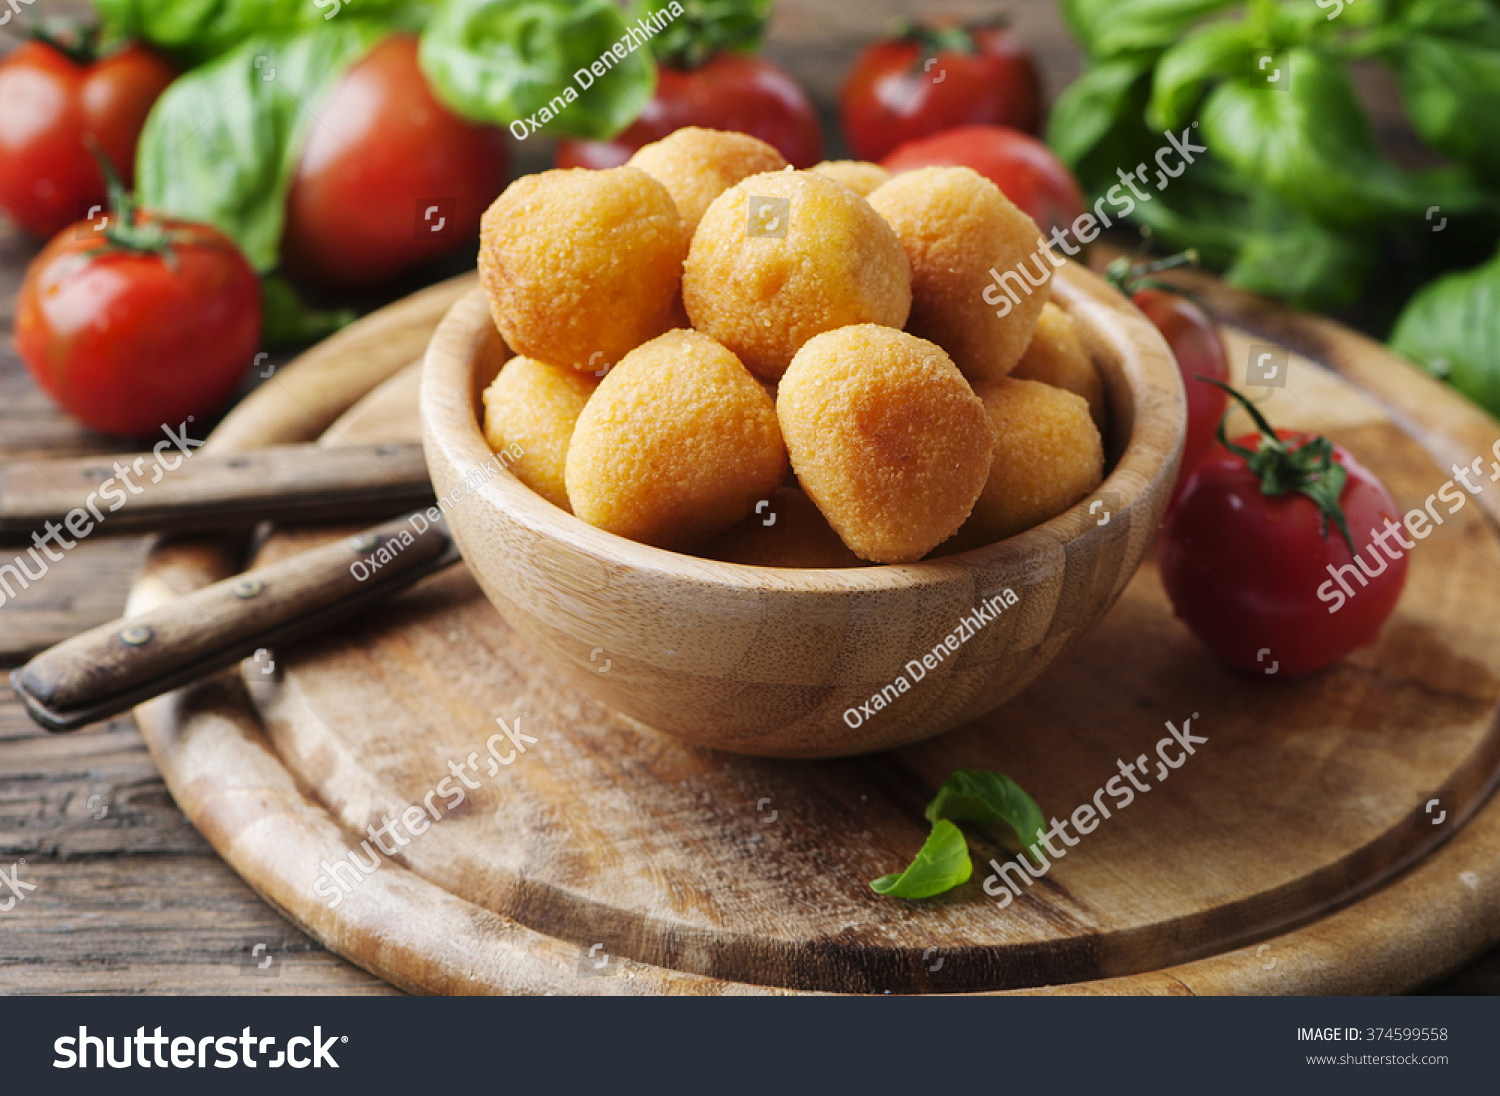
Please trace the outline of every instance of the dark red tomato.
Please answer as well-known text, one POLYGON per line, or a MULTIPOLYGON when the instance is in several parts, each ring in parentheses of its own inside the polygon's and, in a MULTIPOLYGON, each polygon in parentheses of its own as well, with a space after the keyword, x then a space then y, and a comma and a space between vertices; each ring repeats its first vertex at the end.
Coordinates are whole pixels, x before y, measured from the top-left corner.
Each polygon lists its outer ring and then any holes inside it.
POLYGON ((898 38, 875 43, 860 55, 841 89, 841 110, 844 130, 855 156, 875 162, 905 142, 969 124, 1004 125, 1035 134, 1041 119, 1041 86, 1035 61, 1018 36, 1006 28, 925 27, 917 25, 898 38))
MULTIPOLYGON (((1336 445, 1333 457, 1348 473, 1339 501, 1362 566, 1356 565, 1347 543, 1331 521, 1325 539, 1319 506, 1300 492, 1268 497, 1244 458, 1215 445, 1187 478, 1180 497, 1169 512, 1159 550, 1160 572, 1176 613, 1203 643, 1234 667, 1251 673, 1307 674, 1335 662, 1357 648, 1372 644, 1400 597, 1407 571, 1406 550, 1415 545, 1399 527, 1402 516, 1394 500, 1374 475, 1336 445)), ((1278 436, 1293 444, 1308 440, 1306 436, 1278 430, 1278 436)), ((1258 435, 1246 435, 1234 443, 1254 451, 1258 435)))
POLYGON ((436 100, 418 66, 418 39, 400 34, 384 40, 347 72, 319 108, 290 191, 282 249, 288 269, 307 280, 339 286, 373 285, 449 250, 477 233, 482 214, 503 189, 506 167, 503 133, 494 127, 475 125, 459 117, 436 100))
POLYGON ((1225 391, 1197 379, 1202 375, 1227 384, 1229 377, 1227 356, 1222 342, 1211 320, 1195 303, 1177 294, 1157 289, 1145 289, 1134 294, 1133 302, 1161 332, 1172 350, 1181 373, 1187 396, 1187 425, 1181 469, 1175 496, 1180 494, 1188 479, 1188 475, 1213 445, 1218 425, 1226 410, 1229 397, 1225 391))
POLYGON ((1069 170, 1045 144, 1018 130, 1003 126, 973 125, 904 143, 881 162, 888 170, 898 173, 926 166, 967 166, 991 180, 1008 198, 1031 217, 1048 237, 1055 228, 1067 230, 1085 210, 1083 193, 1069 170))
POLYGON ((54 238, 31 262, 17 298, 15 348, 40 386, 71 415, 98 431, 123 436, 143 436, 217 410, 230 398, 257 350, 263 312, 257 277, 234 243, 212 227, 140 215, 136 226, 145 232, 155 225, 170 234, 170 254, 121 247, 107 236, 102 218, 70 227, 54 238))
POLYGON ((128 187, 132 184, 137 140, 151 107, 176 74, 166 62, 137 44, 90 64, 79 64, 51 45, 31 40, 0 61, 0 204, 23 229, 45 239, 87 214, 91 203, 106 204, 107 183, 85 140, 95 140, 128 187))
POLYGON ((816 112, 802 89, 781 69, 761 57, 725 51, 693 71, 682 71, 661 65, 655 94, 635 123, 609 142, 563 140, 557 146, 555 164, 560 168, 609 169, 623 165, 635 151, 682 128, 692 126, 748 133, 776 147, 790 164, 800 169, 811 167, 823 159, 823 139, 816 112))

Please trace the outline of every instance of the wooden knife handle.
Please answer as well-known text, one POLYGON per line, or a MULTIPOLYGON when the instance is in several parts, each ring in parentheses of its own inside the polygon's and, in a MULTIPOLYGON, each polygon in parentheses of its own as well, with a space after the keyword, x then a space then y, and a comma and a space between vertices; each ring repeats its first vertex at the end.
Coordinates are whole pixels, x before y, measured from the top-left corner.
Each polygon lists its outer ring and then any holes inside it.
POLYGON ((260 521, 324 521, 373 520, 431 504, 433 493, 419 444, 336 447, 283 445, 236 454, 217 455, 157 447, 163 452, 61 460, 17 462, 0 467, 0 544, 31 544, 33 533, 73 541, 84 536, 197 531, 252 525, 260 521))
POLYGON ((326 627, 459 558, 443 524, 416 513, 362 533, 217 583, 167 603, 143 615, 100 626, 41 653, 10 676, 12 685, 35 719, 50 730, 71 730, 120 712, 248 657, 261 647, 272 647, 326 627))

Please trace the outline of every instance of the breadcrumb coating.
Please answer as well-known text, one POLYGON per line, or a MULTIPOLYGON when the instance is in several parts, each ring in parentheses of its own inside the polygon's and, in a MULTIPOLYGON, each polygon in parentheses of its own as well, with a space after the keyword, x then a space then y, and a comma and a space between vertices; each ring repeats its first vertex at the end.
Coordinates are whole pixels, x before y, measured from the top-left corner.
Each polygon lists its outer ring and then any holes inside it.
POLYGON ((890 328, 867 324, 843 328, 814 337, 797 354, 778 388, 777 413, 799 482, 847 546, 860 558, 882 563, 916 562, 958 530, 970 513, 989 474, 993 439, 984 406, 948 356, 936 345, 890 328))
POLYGON ((562 509, 570 510, 565 484, 566 457, 576 421, 598 384, 593 375, 519 356, 508 361, 482 396, 485 408, 484 433, 489 446, 495 453, 514 445, 522 452, 509 468, 528 487, 562 509))
POLYGON ((760 379, 778 380, 802 345, 817 334, 864 322, 903 328, 911 308, 911 268, 896 234, 865 200, 840 183, 817 173, 787 171, 750 177, 725 192, 709 207, 694 238, 683 276, 683 300, 694 327, 723 343, 760 379))
POLYGON ((1080 336, 1072 319, 1067 313, 1049 301, 1044 307, 1032 340, 1021 360, 1011 372, 1011 377, 1038 381, 1075 393, 1087 401, 1092 419, 1102 433, 1106 428, 1107 410, 1102 379, 1080 336))
POLYGON ((578 418, 566 459, 566 487, 575 515, 592 525, 643 543, 680 550, 692 548, 734 525, 752 511, 756 500, 767 496, 785 479, 787 460, 773 402, 730 350, 694 331, 672 331, 630 352, 603 379, 578 418))
POLYGON ((759 174, 784 170, 789 165, 779 151, 767 143, 746 134, 691 127, 686 127, 657 142, 644 146, 631 157, 627 164, 645 172, 663 184, 671 195, 690 235, 694 233, 708 207, 725 191, 744 179, 759 174))
POLYGON ((894 177, 892 173, 877 164, 865 161, 842 160, 838 161, 824 161, 809 170, 839 181, 865 198, 894 177))
POLYGON ((913 302, 907 331, 943 346, 966 377, 975 383, 1006 376, 1023 355, 1046 301, 1054 263, 1035 223, 988 180, 966 167, 928 167, 898 175, 871 195, 869 204, 895 229, 911 264, 913 302))
POLYGON ((636 168, 624 167, 606 171, 558 170, 517 178, 488 210, 482 220, 479 271, 497 329, 515 352, 544 361, 585 370, 597 369, 599 362, 617 362, 635 347, 666 331, 690 238, 670 194, 662 184, 636 168))

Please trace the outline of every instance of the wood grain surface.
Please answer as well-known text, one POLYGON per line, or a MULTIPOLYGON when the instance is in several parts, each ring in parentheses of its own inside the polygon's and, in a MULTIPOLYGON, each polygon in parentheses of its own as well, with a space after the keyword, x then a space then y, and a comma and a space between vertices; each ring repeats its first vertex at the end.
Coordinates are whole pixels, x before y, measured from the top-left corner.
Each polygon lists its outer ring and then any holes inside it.
MULTIPOLYGON (((1057 992, 1361 992, 1412 988, 1500 935, 1500 864, 1485 851, 1500 839, 1500 805, 1468 823, 1491 789, 1497 768, 1500 643, 1471 607, 1500 595, 1500 553, 1489 500, 1479 499, 1413 555, 1407 594, 1375 647, 1306 680, 1261 679, 1228 673, 1174 621, 1152 567, 1142 570, 1108 618, 1011 705, 930 743, 851 761, 788 763, 727 756, 644 731, 557 677, 500 621, 462 570, 431 579, 358 626, 279 654, 276 676, 248 675, 256 712, 226 679, 137 712, 177 799, 241 874, 318 938, 401 987, 432 992, 975 992, 1053 988, 1057 992), (1019 779, 1054 817, 1071 813, 1140 754, 1147 788, 1057 861, 1046 878, 998 913, 980 879, 934 901, 913 904, 874 896, 866 882, 909 859, 925 835, 921 806, 954 767, 999 768, 1019 779), (1156 762, 1164 734, 1187 723, 1206 740, 1175 772, 1156 762), (1330 945, 1343 956, 1335 970, 1303 956, 1330 945), (1405 932, 1389 931, 1390 907, 1408 909, 1405 932)), ((1369 464, 1407 507, 1448 479, 1409 421, 1443 414, 1452 393, 1402 381, 1411 369, 1369 347, 1362 366, 1405 403, 1389 408, 1305 357, 1292 360, 1289 387, 1262 394, 1278 424, 1326 430, 1369 464)), ((334 425, 330 441, 370 445, 398 421, 411 387, 403 374, 334 425)), ((143 609, 172 586, 224 565, 208 549, 157 552, 155 572, 132 601, 143 609)), ((1015 856, 1015 841, 982 832, 973 841, 979 863, 1015 856)), ((1232 359, 1248 360, 1252 340, 1228 330, 1232 359)), ((306 534, 265 548, 272 557, 309 544, 306 534)), ((331 393, 336 366, 320 361, 319 382, 331 393)))
MULTIPOLYGON (((0 867, 24 857, 21 875, 40 887, 0 921, 0 991, 70 993, 391 993, 389 985, 321 948, 251 890, 186 820, 167 792, 132 720, 124 717, 78 737, 49 737, 27 719, 8 694, 0 701, 0 867)), ((146 541, 85 541, 20 600, 0 607, 0 665, 16 665, 27 654, 120 614, 127 588, 141 565, 146 541)), ((7 335, 0 347, 0 461, 117 452, 119 442, 89 434, 55 409, 25 374, 10 349, 8 336, 15 288, 35 245, 0 223, 0 325, 7 335)), ((769 51, 813 92, 830 128, 837 83, 854 50, 883 29, 891 17, 919 7, 899 0, 779 0, 769 51)), ((1277 978, 1311 965, 1332 993, 1350 988, 1339 976, 1360 963, 1359 936, 1338 931, 1354 909, 1325 920, 1322 937, 1301 936, 1296 948, 1219 959, 1225 977, 1271 965, 1277 978)), ((1364 926, 1400 943, 1403 970, 1419 970, 1429 985, 1454 968, 1456 950, 1441 932, 1406 932, 1421 903, 1393 887, 1391 901, 1362 903, 1358 913, 1364 926)), ((1050 99, 1079 71, 1079 60, 1050 0, 1012 0, 1006 6, 1042 60, 1050 99)), ((1425 864, 1407 875, 1411 881, 1463 885, 1460 901, 1494 909, 1500 896, 1461 882, 1469 867, 1500 860, 1500 844, 1469 827, 1444 849, 1450 859, 1425 864)), ((1383 144, 1399 152, 1414 146, 1392 82, 1366 72, 1360 82, 1383 144)), ((1500 991, 1500 950, 1435 985, 1434 992, 1485 993, 1500 991)), ((550 150, 538 141, 512 148, 517 172, 543 167, 550 150)), ((952 3, 942 9, 987 15, 988 3, 952 3)), ((1483 942, 1469 938, 1458 951, 1471 954, 1483 942)), ((1396 992, 1410 983, 1394 980, 1376 988, 1396 992)), ((1162 979, 1162 989, 1183 992, 1183 986, 1162 979)))

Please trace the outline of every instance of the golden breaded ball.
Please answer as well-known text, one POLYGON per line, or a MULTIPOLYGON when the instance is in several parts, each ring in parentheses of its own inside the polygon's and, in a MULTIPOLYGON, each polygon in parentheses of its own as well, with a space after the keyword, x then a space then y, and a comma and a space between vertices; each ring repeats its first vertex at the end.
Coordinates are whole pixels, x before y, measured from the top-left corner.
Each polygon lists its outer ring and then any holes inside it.
POLYGON ((748 134, 688 127, 676 131, 660 141, 644 146, 631 157, 627 165, 644 171, 663 184, 671 195, 690 235, 695 232, 702 217, 712 202, 733 185, 753 175, 784 170, 789 164, 776 148, 748 134))
POLYGON ((510 464, 510 470, 528 487, 558 507, 570 510, 565 484, 566 457, 576 421, 598 384, 593 376, 568 367, 553 365, 522 356, 509 360, 482 396, 485 408, 484 430, 486 441, 495 453, 514 445, 522 455, 510 464))
POLYGON ((908 332, 942 345, 968 379, 977 382, 1006 376, 1023 355, 1048 296, 1054 262, 1034 222, 988 180, 966 167, 929 167, 898 175, 870 196, 870 204, 896 230, 911 263, 913 300, 908 332))
POLYGON ((864 161, 842 160, 840 161, 824 161, 809 170, 834 179, 842 183, 862 196, 867 197, 880 187, 893 178, 893 174, 877 164, 864 161))
POLYGON ((497 328, 514 351, 540 360, 587 370, 591 359, 613 363, 640 344, 664 332, 679 282, 689 238, 670 194, 659 182, 635 168, 624 167, 607 171, 557 170, 518 178, 491 206, 482 219, 479 271, 497 328))
POLYGON ((1049 301, 1044 307, 1031 342, 1021 360, 1010 373, 1012 377, 1037 381, 1072 392, 1087 401, 1092 419, 1101 432, 1105 429, 1107 411, 1102 380, 1069 314, 1049 301))
POLYGON ((726 345, 761 379, 778 380, 802 345, 816 335, 849 325, 871 323, 897 328, 905 325, 911 304, 910 266, 896 234, 862 198, 834 180, 812 172, 785 172, 753 176, 727 191, 709 207, 694 238, 683 276, 683 300, 694 327, 726 345))
POLYGON ((749 565, 785 568, 832 569, 866 565, 843 542, 809 497, 797 488, 783 486, 770 493, 764 506, 757 500, 756 510, 732 528, 709 543, 701 553, 708 558, 749 565))
POLYGON ((593 526, 645 543, 679 550, 695 546, 733 526, 783 481, 788 463, 773 405, 763 389, 732 353, 708 337, 692 331, 672 331, 632 351, 607 374, 577 420, 566 460, 566 489, 575 514, 593 526))
POLYGON ((1091 418, 1086 401, 1080 396, 1036 381, 1007 378, 977 388, 994 434, 994 460, 986 483, 971 516, 959 536, 959 551, 1009 538, 1063 513, 1098 487, 1102 480, 1103 452, 1100 435, 1091 418))
POLYGON ((954 534, 969 515, 989 473, 993 442, 985 408, 948 356, 936 345, 893 329, 859 324, 817 336, 800 349, 778 388, 777 413, 798 481, 848 547, 861 558, 886 564, 916 561, 954 534))

